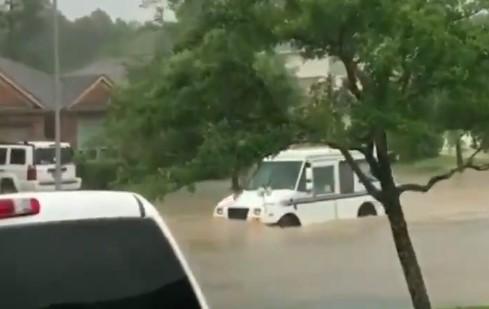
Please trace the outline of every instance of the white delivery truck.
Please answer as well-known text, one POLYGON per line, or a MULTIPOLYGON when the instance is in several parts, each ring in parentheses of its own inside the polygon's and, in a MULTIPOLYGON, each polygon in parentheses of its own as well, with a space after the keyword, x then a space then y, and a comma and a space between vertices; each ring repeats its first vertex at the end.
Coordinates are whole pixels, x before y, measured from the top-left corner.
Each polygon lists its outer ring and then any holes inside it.
MULTIPOLYGON (((369 195, 342 155, 340 151, 326 147, 309 147, 282 151, 278 155, 264 159, 242 193, 236 197, 232 195, 225 198, 215 207, 214 216, 223 218, 254 221, 259 221, 265 224, 276 225, 283 227, 304 225, 323 222, 336 219, 346 219, 370 216, 384 215, 383 207, 373 198, 369 195)), ((352 155, 364 172, 371 178, 375 185, 378 184, 362 154, 358 152, 352 151, 352 155)))

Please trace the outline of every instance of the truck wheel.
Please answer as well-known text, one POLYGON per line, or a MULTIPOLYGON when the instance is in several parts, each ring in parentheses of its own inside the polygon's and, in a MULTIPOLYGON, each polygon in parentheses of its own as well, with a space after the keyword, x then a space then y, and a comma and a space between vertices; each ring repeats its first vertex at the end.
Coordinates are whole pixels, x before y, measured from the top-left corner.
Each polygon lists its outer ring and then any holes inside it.
POLYGON ((16 193, 17 191, 15 186, 12 180, 10 179, 2 179, 0 183, 0 193, 5 194, 12 193, 16 193))
POLYGON ((373 216, 377 216, 377 212, 374 205, 372 203, 368 202, 361 205, 358 211, 358 217, 362 218, 363 217, 373 216))
POLYGON ((282 227, 280 228, 295 227, 300 227, 301 225, 300 221, 297 216, 296 216, 293 214, 286 214, 288 215, 284 215, 278 222, 278 226, 282 227))

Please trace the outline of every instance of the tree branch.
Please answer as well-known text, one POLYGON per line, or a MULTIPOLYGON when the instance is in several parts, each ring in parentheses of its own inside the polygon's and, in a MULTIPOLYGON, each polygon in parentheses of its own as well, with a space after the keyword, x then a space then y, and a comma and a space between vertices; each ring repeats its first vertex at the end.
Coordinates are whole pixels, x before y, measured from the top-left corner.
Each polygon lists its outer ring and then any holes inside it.
POLYGON ((400 194, 401 194, 407 191, 420 192, 425 193, 432 189, 434 185, 444 180, 446 180, 452 177, 455 173, 460 172, 460 168, 455 168, 444 174, 438 175, 431 178, 425 185, 415 184, 407 184, 398 186, 398 190, 400 194))
POLYGON ((437 184, 442 181, 450 179, 453 175, 457 173, 462 173, 465 169, 470 169, 478 171, 485 171, 489 170, 489 164, 479 165, 474 164, 473 162, 476 156, 482 151, 482 147, 479 147, 468 159, 466 163, 460 167, 455 168, 443 174, 432 177, 425 185, 415 184, 407 184, 398 186, 397 190, 401 194, 408 191, 425 193, 429 191, 437 184))
POLYGON ((348 84, 348 88, 356 98, 357 100, 361 100, 362 96, 362 93, 358 86, 357 70, 356 65, 351 58, 347 57, 343 55, 338 56, 343 63, 345 67, 347 75, 348 84))
POLYGON ((369 142, 367 148, 367 150, 364 154, 365 158, 372 170, 373 175, 378 179, 380 179, 380 168, 379 164, 374 155, 374 144, 373 142, 369 142))
POLYGON ((366 189, 369 194, 379 201, 381 201, 382 196, 380 191, 375 187, 369 178, 360 168, 357 163, 354 159, 350 152, 350 149, 354 150, 358 150, 360 148, 350 148, 342 146, 336 143, 328 142, 326 144, 332 148, 337 149, 341 152, 347 162, 359 179, 366 189))
POLYGON ((410 70, 405 70, 403 75, 402 75, 400 79, 401 87, 401 92, 403 95, 406 91, 406 90, 408 87, 411 80, 412 74, 410 70))
POLYGON ((372 171, 372 174, 377 178, 379 178, 379 165, 374 155, 374 143, 371 141, 369 141, 366 146, 362 147, 361 146, 357 147, 353 147, 349 150, 354 150, 359 152, 363 154, 372 171))

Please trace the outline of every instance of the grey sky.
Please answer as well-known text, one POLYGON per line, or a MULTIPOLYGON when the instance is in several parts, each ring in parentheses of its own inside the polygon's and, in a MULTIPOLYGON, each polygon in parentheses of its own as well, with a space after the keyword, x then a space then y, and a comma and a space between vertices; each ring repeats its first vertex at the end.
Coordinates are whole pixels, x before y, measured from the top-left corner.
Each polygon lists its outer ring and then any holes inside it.
POLYGON ((114 18, 122 18, 128 20, 133 20, 144 21, 150 19, 152 15, 152 11, 139 8, 140 0, 58 0, 59 9, 70 19, 77 18, 86 15, 99 8, 105 11, 114 18))

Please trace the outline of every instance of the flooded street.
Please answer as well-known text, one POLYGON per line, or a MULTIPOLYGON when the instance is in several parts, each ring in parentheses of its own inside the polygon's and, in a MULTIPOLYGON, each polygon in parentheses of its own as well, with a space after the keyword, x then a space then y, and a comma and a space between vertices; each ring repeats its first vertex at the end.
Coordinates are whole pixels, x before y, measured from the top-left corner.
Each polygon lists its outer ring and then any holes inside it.
MULTIPOLYGON (((212 308, 410 308, 410 301, 391 237, 387 220, 382 217, 370 219, 337 221, 295 229, 272 228, 256 224, 213 219, 211 215, 215 203, 226 193, 227 182, 209 182, 201 185, 195 194, 181 192, 168 197, 160 208, 186 255, 205 293, 212 308)), ((414 244, 435 307, 463 305, 489 304, 489 173, 468 172, 441 184, 428 194, 408 194, 403 197, 404 207, 414 244)), ((414 179, 419 180, 420 176, 404 175, 402 181, 414 179)))

